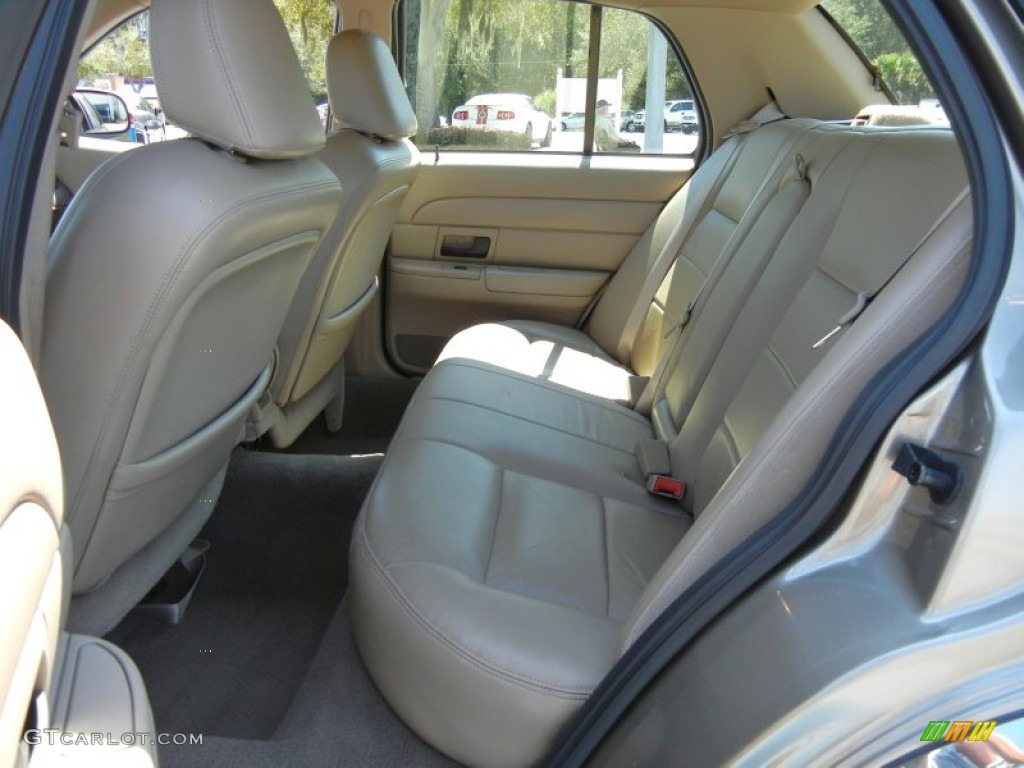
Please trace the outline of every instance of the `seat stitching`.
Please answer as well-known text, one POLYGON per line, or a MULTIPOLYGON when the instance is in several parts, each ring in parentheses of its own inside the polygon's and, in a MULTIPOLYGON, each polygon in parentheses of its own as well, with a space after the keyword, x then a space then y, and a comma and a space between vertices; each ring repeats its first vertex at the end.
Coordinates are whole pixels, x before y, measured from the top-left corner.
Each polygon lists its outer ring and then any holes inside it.
MULTIPOLYGON (((564 397, 570 403, 581 402, 586 406, 592 406, 601 410, 618 419, 622 419, 650 429, 651 425, 647 418, 632 410, 624 407, 620 410, 585 397, 578 397, 573 393, 565 391, 558 386, 550 386, 546 380, 516 379, 525 383, 546 389, 564 397)), ((421 396, 420 400, 451 400, 468 404, 474 404, 466 400, 457 400, 453 398, 436 395, 428 393, 421 396)), ((453 364, 463 365, 453 359, 444 360, 444 365, 449 366, 453 364)), ((493 372, 489 368, 479 368, 478 370, 493 372)), ((464 366, 471 368, 475 366, 464 366)))
MULTIPOLYGON (((569 400, 582 400, 588 404, 614 414, 649 426, 648 420, 637 412, 627 408, 616 408, 594 396, 588 396, 573 390, 568 390, 561 385, 544 380, 539 380, 511 370, 501 369, 464 358, 450 358, 441 362, 446 367, 462 367, 500 376, 505 376, 529 385, 540 387, 569 400)), ((636 374, 620 364, 615 364, 628 374, 636 374)))
POLYGON ((634 451, 617 447, 611 444, 580 435, 537 421, 512 414, 486 406, 446 397, 431 397, 426 398, 438 402, 449 402, 463 406, 475 408, 493 413, 546 429, 596 445, 628 455, 633 455, 634 451))
POLYGON ((485 561, 483 584, 488 584, 490 568, 497 537, 504 497, 504 493, 506 470, 503 466, 497 465, 500 470, 497 500, 497 507, 495 511, 495 518, 491 536, 490 544, 485 561))
MULTIPOLYGON (((625 495, 617 496, 610 494, 601 498, 619 502, 650 513, 662 515, 674 519, 690 519, 691 515, 680 508, 656 496, 649 494, 644 495, 656 506, 646 506, 639 503, 638 499, 625 495)), ((498 461, 483 453, 478 449, 446 439, 427 436, 415 436, 401 441, 406 445, 418 442, 430 443, 445 446, 466 452, 491 464, 498 465, 498 461)), ((570 483, 563 478, 559 479, 534 474, 527 470, 510 470, 523 477, 550 483, 585 493, 592 492, 592 488, 570 483)), ((392 453, 388 453, 377 476, 383 474, 392 453)), ((367 496, 372 496, 373 485, 367 496)), ((393 445, 399 441, 393 440, 393 445)))
POLYGON ((611 590, 611 571, 609 546, 608 523, 607 507, 603 496, 598 495, 598 500, 601 508, 603 548, 604 553, 606 582, 606 596, 605 615, 610 618, 611 590))
MULTIPOLYGON (((536 321, 519 321, 525 324, 521 327, 516 325, 516 321, 497 322, 490 325, 500 325, 518 333, 531 345, 540 342, 549 342, 555 345, 560 345, 566 348, 600 357, 602 361, 621 366, 622 365, 606 354, 593 339, 581 331, 583 339, 575 339, 571 342, 553 337, 546 337, 537 332, 529 330, 529 325, 536 321), (575 346, 576 341, 584 341, 580 346, 575 346)), ((552 333, 556 333, 569 330, 577 330, 568 327, 550 323, 552 333)))
POLYGON ((782 373, 787 379, 794 391, 798 389, 799 385, 794 374, 790 370, 778 351, 775 349, 771 340, 766 345, 766 352, 768 353, 770 360, 773 360, 782 373))
POLYGON ((218 28, 220 24, 219 19, 215 18, 216 12, 211 2, 204 2, 204 8, 203 21, 212 40, 212 48, 215 53, 215 61, 223 77, 231 97, 230 101, 248 142, 254 145, 258 143, 244 102, 238 90, 229 59, 221 54, 224 48, 221 42, 221 35, 218 28))
POLYGON ((378 575, 403 609, 423 630, 460 658, 487 675, 506 683, 552 697, 571 700, 586 699, 594 689, 592 687, 584 688, 558 686, 548 681, 538 680, 517 671, 507 669, 480 658, 459 647, 430 622, 414 605, 380 562, 370 546, 364 522, 359 531, 359 539, 361 546, 378 575))

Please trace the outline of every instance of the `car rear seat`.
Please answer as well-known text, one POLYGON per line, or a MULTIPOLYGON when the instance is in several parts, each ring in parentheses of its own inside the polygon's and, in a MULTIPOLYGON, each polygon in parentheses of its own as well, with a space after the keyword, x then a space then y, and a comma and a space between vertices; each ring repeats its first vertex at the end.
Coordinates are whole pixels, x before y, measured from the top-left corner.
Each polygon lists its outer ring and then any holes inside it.
POLYGON ((719 558, 771 519, 809 479, 843 415, 873 376, 940 316, 961 284, 971 249, 971 207, 963 168, 952 133, 938 129, 883 129, 777 123, 752 133, 745 148, 796 130, 796 144, 779 143, 784 163, 766 165, 760 152, 738 152, 715 200, 758 171, 753 195, 731 227, 715 214, 701 217, 674 272, 728 255, 702 292, 692 318, 667 351, 664 377, 653 388, 651 416, 547 378, 478 359, 448 358, 428 374, 412 401, 357 523, 352 546, 350 594, 357 645, 377 685, 400 716, 425 739, 455 759, 474 765, 521 765, 537 761, 612 665, 666 606, 719 558), (638 452, 661 445, 663 468, 687 485, 681 504, 648 494, 638 452), (706 251, 695 239, 696 232, 720 233, 706 251))
POLYGON ((437 362, 458 358, 478 360, 632 405, 646 386, 671 338, 673 327, 707 281, 726 265, 745 233, 738 231, 741 219, 750 226, 769 197, 764 189, 799 137, 817 123, 810 120, 788 120, 771 104, 731 131, 726 142, 667 204, 653 224, 645 232, 577 329, 538 321, 514 321, 480 324, 458 333, 444 348, 437 362))

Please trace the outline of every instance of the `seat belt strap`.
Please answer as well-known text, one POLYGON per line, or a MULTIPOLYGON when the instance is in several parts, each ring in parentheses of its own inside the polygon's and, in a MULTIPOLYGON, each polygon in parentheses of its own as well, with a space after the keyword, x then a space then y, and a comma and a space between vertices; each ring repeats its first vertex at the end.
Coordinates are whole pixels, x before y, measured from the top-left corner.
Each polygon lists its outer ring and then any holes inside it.
POLYGON ((580 330, 583 328, 611 281, 609 277, 601 286, 591 299, 575 325, 575 329, 580 330))
POLYGON ((805 158, 799 153, 792 156, 792 161, 795 165, 795 179, 792 187, 781 188, 769 196, 764 194, 784 164, 790 161, 790 151, 803 133, 799 133, 791 138, 790 142, 775 160, 741 220, 748 222, 735 230, 705 278, 677 321, 670 326, 663 340, 673 339, 665 347, 642 394, 635 402, 634 409, 643 414, 649 413, 661 384, 681 342, 683 330, 693 317, 709 287, 715 283, 726 268, 736 250, 741 246, 754 224, 773 202, 779 209, 779 224, 775 229, 771 246, 773 251, 806 201, 810 189, 805 158))
POLYGON ((739 135, 752 132, 767 124, 781 120, 786 119, 787 116, 780 110, 775 102, 771 101, 763 106, 753 115, 749 119, 734 126, 723 137, 723 141, 728 139, 735 135, 739 135))
POLYGON ((631 349, 646 315, 649 305, 677 258, 680 251, 691 233, 694 223, 702 218, 713 204, 738 156, 743 137, 766 125, 786 118, 773 102, 759 109, 750 119, 736 125, 725 134, 718 152, 727 152, 724 156, 720 155, 715 159, 723 165, 701 205, 695 210, 684 209, 682 217, 646 275, 633 307, 623 327, 622 340, 631 349))

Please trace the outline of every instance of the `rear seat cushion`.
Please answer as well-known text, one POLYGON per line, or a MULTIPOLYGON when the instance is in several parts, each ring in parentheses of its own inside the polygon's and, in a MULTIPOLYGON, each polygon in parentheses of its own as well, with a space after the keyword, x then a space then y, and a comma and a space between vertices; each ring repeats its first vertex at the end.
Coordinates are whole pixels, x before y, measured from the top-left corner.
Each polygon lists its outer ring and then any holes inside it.
POLYGON ((472 360, 452 359, 437 365, 420 385, 403 422, 402 436, 422 435, 432 439, 439 437, 505 457, 517 456, 519 461, 529 460, 533 469, 535 457, 551 452, 551 459, 563 467, 579 458, 581 467, 589 474, 588 453, 602 451, 601 461, 615 461, 614 453, 625 454, 624 466, 630 466, 636 441, 653 436, 649 420, 632 410, 603 398, 577 392, 559 384, 472 360), (545 429, 544 445, 536 445, 537 431, 534 427, 545 429))
POLYGON ((539 758, 560 727, 599 682, 618 654, 624 621, 651 577, 691 524, 673 503, 649 495, 628 471, 635 469, 632 449, 638 439, 651 436, 649 423, 628 409, 605 402, 574 398, 561 389, 480 364, 452 360, 433 369, 419 389, 363 511, 353 538, 351 600, 358 645, 376 683, 406 722, 453 757, 474 764, 519 765, 539 758), (594 479, 593 467, 616 468, 594 479))
POLYGON ((537 759, 563 724, 601 680, 618 655, 623 621, 643 588, 689 525, 685 518, 506 469, 476 453, 447 444, 402 441, 388 458, 390 480, 376 487, 373 508, 361 518, 354 535, 351 600, 357 641, 375 682, 405 721, 455 759, 474 764, 517 765, 537 759))
POLYGON ((582 392, 625 403, 633 402, 632 372, 612 358, 588 335, 580 330, 555 324, 532 321, 508 321, 476 325, 455 335, 444 348, 438 360, 461 359, 480 361, 532 377, 556 382, 582 392))

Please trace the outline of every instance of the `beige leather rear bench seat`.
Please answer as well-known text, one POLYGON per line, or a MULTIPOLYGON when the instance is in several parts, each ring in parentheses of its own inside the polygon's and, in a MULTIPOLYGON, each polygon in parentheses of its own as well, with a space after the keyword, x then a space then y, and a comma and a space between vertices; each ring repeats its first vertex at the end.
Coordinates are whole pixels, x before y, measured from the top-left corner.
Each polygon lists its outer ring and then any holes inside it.
MULTIPOLYGON (((665 374, 652 392, 650 417, 599 395, 579 391, 542 375, 468 357, 450 357, 431 370, 411 403, 356 526, 351 562, 351 601, 357 644, 376 684, 399 715, 425 739, 457 760, 474 765, 521 765, 536 762, 618 658, 664 608, 723 554, 752 534, 805 484, 844 413, 869 380, 938 317, 957 292, 970 254, 971 208, 955 139, 945 130, 852 128, 796 121, 767 125, 746 138, 703 216, 696 216, 663 297, 693 264, 713 279, 685 293, 687 303, 700 293, 690 320, 667 345, 665 374), (650 495, 635 450, 663 442, 667 473, 687 483, 681 503, 650 495)), ((585 338, 565 331, 579 350, 601 357, 585 338)), ((601 317, 595 314, 588 339, 600 337, 601 317)), ((659 299, 648 314, 671 318, 659 299)), ((699 172, 691 184, 706 184, 711 174, 699 172)))
POLYGON ((654 372, 676 324, 716 266, 723 267, 744 237, 739 222, 752 226, 769 196, 763 188, 773 179, 781 162, 789 161, 792 145, 817 123, 810 120, 781 120, 782 115, 769 106, 759 111, 749 122, 734 129, 734 134, 672 199, 636 245, 595 304, 582 330, 542 322, 520 321, 480 324, 457 334, 444 348, 438 362, 454 358, 479 360, 632 405, 654 372))

